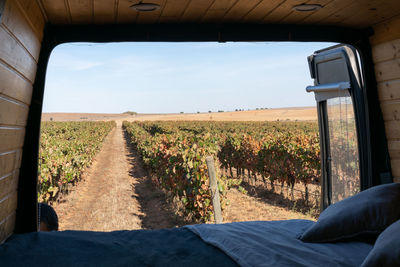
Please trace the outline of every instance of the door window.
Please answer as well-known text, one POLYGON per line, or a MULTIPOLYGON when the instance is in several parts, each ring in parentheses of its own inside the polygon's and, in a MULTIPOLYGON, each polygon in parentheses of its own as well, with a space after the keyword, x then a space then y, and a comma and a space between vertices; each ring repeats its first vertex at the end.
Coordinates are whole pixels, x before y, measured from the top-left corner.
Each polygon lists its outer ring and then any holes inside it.
POLYGON ((315 52, 313 55, 308 58, 309 62, 311 75, 315 82, 313 86, 307 87, 307 92, 315 92, 315 98, 318 104, 318 114, 320 127, 322 164, 322 208, 360 192, 361 187, 360 166, 358 136, 354 103, 354 93, 361 88, 362 84, 356 53, 352 47, 344 45, 340 45, 315 52))
POLYGON ((327 106, 329 141, 330 158, 327 160, 330 164, 331 176, 331 204, 358 193, 360 190, 360 179, 359 164, 358 145, 354 111, 352 100, 350 96, 332 98, 327 100, 327 106))

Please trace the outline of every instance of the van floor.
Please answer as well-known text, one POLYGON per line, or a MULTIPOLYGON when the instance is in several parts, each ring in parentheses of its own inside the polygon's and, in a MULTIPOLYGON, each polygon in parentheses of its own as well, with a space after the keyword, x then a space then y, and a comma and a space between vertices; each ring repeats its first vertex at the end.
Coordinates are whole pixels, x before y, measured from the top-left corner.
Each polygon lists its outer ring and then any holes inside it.
MULTIPOLYGON (((174 210, 173 204, 167 201, 165 193, 151 182, 151 178, 143 168, 136 153, 131 147, 127 138, 122 129, 122 121, 118 119, 116 127, 105 140, 100 151, 96 156, 92 164, 84 173, 81 181, 74 186, 67 195, 62 196, 60 200, 53 205, 59 217, 59 230, 78 230, 101 231, 148 229, 156 229, 177 227, 187 224, 174 210)), ((224 222, 256 220, 314 219, 289 208, 277 206, 270 201, 243 194, 235 189, 228 190, 227 196, 230 203, 223 212, 224 222)))

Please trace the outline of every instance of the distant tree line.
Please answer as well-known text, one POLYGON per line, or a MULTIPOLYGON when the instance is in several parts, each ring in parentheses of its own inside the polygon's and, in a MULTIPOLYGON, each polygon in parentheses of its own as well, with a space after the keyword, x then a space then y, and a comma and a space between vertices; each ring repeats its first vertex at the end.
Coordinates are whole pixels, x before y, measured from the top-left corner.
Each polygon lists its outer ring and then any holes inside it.
POLYGON ((123 114, 130 115, 137 115, 137 112, 131 111, 125 111, 127 112, 123 112, 123 114))

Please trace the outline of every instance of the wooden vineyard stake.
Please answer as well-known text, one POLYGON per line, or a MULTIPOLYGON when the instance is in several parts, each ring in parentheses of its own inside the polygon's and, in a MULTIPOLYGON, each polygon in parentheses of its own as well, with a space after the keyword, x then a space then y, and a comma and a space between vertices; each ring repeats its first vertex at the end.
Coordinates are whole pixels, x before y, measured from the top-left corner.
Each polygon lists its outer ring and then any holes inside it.
POLYGON ((212 202, 214 210, 214 215, 215 223, 218 224, 222 223, 222 215, 221 210, 219 193, 215 171, 214 160, 212 156, 208 156, 206 159, 206 163, 207 165, 210 183, 210 187, 212 202))

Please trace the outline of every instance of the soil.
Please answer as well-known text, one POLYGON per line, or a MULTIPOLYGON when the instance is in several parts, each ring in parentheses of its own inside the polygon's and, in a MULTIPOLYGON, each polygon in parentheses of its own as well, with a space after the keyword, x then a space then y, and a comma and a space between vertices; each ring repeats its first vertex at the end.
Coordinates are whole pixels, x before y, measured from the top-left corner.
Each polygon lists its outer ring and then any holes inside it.
MULTIPOLYGON (((76 184, 68 194, 62 197, 59 202, 53 205, 59 217, 59 230, 79 230, 102 231, 146 229, 156 229, 178 227, 188 223, 175 214, 172 202, 167 201, 165 193, 154 185, 151 178, 143 168, 137 154, 130 146, 121 126, 121 120, 117 120, 117 126, 109 135, 104 142, 102 148, 95 158, 93 164, 85 172, 81 181, 76 184)), ((314 219, 297 211, 293 207, 281 205, 273 198, 269 200, 251 192, 244 194, 232 188, 227 193, 229 204, 223 212, 224 222, 259 220, 279 220, 299 218, 306 219, 314 219)))
POLYGON ((284 205, 280 201, 280 197, 266 198, 254 196, 253 194, 244 194, 233 188, 227 192, 227 199, 229 200, 229 204, 223 212, 223 216, 224 222, 253 221, 266 221, 264 220, 273 221, 278 220, 301 219, 314 220, 316 219, 309 214, 305 214, 298 212, 295 205, 292 206, 284 205))

